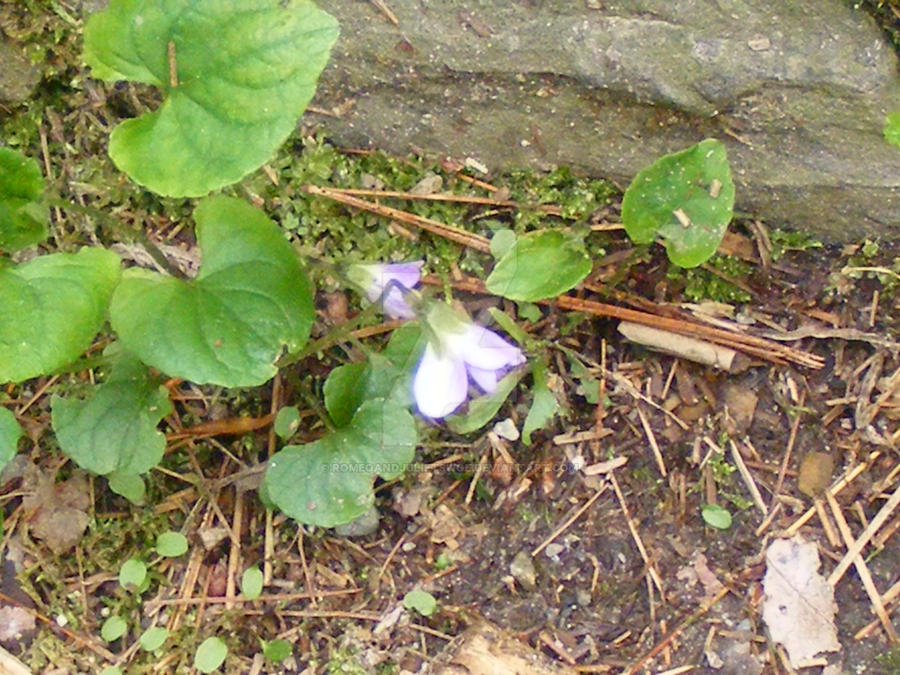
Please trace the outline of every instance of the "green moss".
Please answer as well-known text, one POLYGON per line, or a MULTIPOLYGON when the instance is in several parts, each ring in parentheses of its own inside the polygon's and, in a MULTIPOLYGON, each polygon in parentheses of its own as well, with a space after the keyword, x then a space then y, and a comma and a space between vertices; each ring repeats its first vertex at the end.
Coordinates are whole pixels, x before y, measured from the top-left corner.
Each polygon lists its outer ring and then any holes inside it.
POLYGON ((739 259, 729 256, 716 255, 708 261, 705 266, 689 269, 685 269, 672 265, 667 275, 670 280, 684 280, 683 294, 689 299, 695 302, 710 300, 726 303, 740 303, 749 302, 752 298, 748 292, 727 280, 727 278, 738 280, 746 277, 751 273, 753 268, 739 259), (715 273, 708 268, 716 269, 720 274, 715 273))
POLYGON ((770 240, 772 244, 772 250, 771 255, 773 260, 778 260, 784 256, 788 251, 801 251, 813 248, 820 248, 824 245, 813 236, 804 232, 775 229, 770 234, 770 240))
POLYGON ((325 665, 325 671, 331 675, 367 675, 367 671, 359 662, 355 654, 355 651, 349 648, 341 648, 333 651, 329 660, 325 665))

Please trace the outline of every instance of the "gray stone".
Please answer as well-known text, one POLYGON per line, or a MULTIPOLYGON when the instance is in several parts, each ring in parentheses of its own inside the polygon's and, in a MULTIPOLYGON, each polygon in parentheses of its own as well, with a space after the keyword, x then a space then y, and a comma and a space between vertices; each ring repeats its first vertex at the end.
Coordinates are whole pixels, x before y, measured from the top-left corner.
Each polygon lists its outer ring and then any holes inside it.
POLYGON ((0 32, 0 103, 15 104, 26 101, 32 94, 40 78, 40 70, 28 60, 20 46, 10 41, 0 32))
POLYGON ((339 111, 339 117, 307 114, 341 145, 375 147, 402 154, 414 149, 460 159, 471 157, 493 169, 564 164, 624 183, 657 157, 711 136, 726 142, 737 185, 737 209, 766 219, 770 224, 799 226, 830 240, 900 235, 900 152, 882 140, 884 114, 900 108, 897 56, 869 16, 844 0, 607 0, 600 2, 565 0, 385 0, 399 22, 394 26, 371 0, 319 0, 319 5, 337 16, 343 30, 313 105, 339 111))
POLYGON ((367 511, 349 523, 337 526, 333 530, 335 535, 341 537, 355 537, 366 536, 377 531, 379 526, 380 518, 379 512, 375 506, 371 506, 367 511))

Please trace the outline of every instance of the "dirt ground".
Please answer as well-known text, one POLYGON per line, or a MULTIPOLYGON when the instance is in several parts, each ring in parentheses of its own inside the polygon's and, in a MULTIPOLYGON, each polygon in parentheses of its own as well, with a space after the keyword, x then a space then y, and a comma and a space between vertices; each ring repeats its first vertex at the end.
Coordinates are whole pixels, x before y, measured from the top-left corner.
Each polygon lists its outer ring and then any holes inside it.
MULTIPOLYGON (((793 353, 821 357, 822 368, 811 368, 747 357, 730 373, 651 351, 622 339, 614 321, 545 307, 537 321, 521 321, 530 335, 575 351, 585 366, 579 372, 556 351, 550 381, 564 412, 527 447, 501 426, 461 438, 438 426, 426 435, 415 466, 400 480, 375 486, 381 520, 375 533, 351 537, 298 528, 282 516, 264 511, 237 461, 216 459, 266 447, 268 428, 237 437, 226 425, 235 409, 216 404, 213 393, 184 385, 172 389, 178 412, 168 420, 172 450, 163 470, 181 474, 182 490, 161 487, 149 510, 181 528, 193 545, 188 555, 159 565, 156 585, 141 603, 128 604, 114 580, 125 550, 141 546, 148 513, 93 484, 95 523, 75 553, 53 557, 28 528, 18 495, 29 492, 26 478, 4 487, 9 542, 25 572, 4 578, 4 600, 26 587, 32 597, 23 601, 50 624, 7 646, 40 673, 95 672, 106 662, 132 663, 129 672, 189 672, 189 657, 175 649, 149 661, 123 639, 107 645, 98 635, 104 605, 126 607, 145 626, 159 620, 188 645, 196 635, 226 635, 230 650, 225 672, 432 673, 481 672, 792 673, 785 651, 771 640, 761 619, 766 548, 774 539, 799 533, 818 548, 826 578, 848 551, 836 517, 841 513, 851 542, 883 511, 879 526, 869 531, 862 564, 889 616, 896 605, 900 565, 897 502, 900 403, 897 276, 888 269, 900 254, 896 245, 815 248, 787 253, 774 262, 765 252, 765 230, 758 225, 736 229, 726 242, 729 252, 748 258, 750 273, 736 281, 753 299, 739 305, 683 302, 685 279, 670 275, 659 251, 645 252, 618 282, 620 304, 647 307, 651 296, 659 312, 684 320, 682 304, 726 329, 788 336, 793 353), (242 601, 236 579, 246 566, 263 562, 269 584, 260 601, 242 601), (226 426, 191 437, 187 459, 176 452, 182 421, 213 416, 226 426), (292 642, 292 656, 276 665, 263 660, 258 641, 278 638, 292 642), (427 618, 401 602, 412 589, 427 590, 438 602, 427 618), (700 514, 703 504, 723 505, 734 517, 727 529, 710 528, 700 514), (60 627, 53 617, 70 615, 73 604, 86 608, 77 626, 60 627), (472 657, 485 630, 496 653, 472 657), (599 387, 599 405, 587 401, 590 382, 599 387), (183 487, 190 469, 204 475, 199 483, 183 487), (103 537, 121 537, 104 555, 103 537)), ((876 616, 859 568, 851 566, 835 586, 836 626, 841 649, 801 672, 900 673, 900 654, 876 616)), ((622 270, 620 261, 635 251, 613 230, 609 254, 584 286, 597 289, 622 270)), ((290 373, 252 404, 263 410, 293 399, 290 373)), ((496 417, 520 424, 531 398, 523 389, 496 417)), ((515 307, 490 297, 461 291, 458 296, 474 315, 490 306, 515 307)), ((73 479, 56 457, 35 449, 30 456, 43 470, 73 479)), ((594 215, 597 224, 616 222, 615 203, 594 215)), ((35 423, 40 425, 45 404, 38 399, 35 423)))

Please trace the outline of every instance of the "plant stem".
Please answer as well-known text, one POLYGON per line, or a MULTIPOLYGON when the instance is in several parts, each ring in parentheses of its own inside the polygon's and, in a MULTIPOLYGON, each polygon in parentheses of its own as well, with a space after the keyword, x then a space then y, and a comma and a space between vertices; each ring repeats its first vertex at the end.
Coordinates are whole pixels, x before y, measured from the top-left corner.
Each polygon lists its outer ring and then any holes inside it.
POLYGON ((353 339, 350 333, 375 314, 379 307, 375 303, 367 307, 356 316, 342 324, 335 327, 324 336, 306 345, 296 352, 286 354, 276 362, 276 367, 282 368, 300 361, 310 355, 328 348, 336 344, 353 339))
POLYGON ((184 275, 178 268, 174 266, 144 231, 139 228, 128 225, 103 211, 88 206, 84 206, 58 197, 51 197, 47 200, 50 205, 76 212, 91 218, 95 218, 102 225, 119 237, 137 242, 144 247, 147 252, 159 266, 172 276, 183 279, 184 275))

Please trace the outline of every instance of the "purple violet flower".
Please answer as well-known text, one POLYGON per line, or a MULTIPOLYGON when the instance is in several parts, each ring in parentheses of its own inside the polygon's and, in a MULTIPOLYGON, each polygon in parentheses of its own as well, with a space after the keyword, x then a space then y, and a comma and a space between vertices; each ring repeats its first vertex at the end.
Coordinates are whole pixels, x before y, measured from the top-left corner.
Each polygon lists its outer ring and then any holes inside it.
POLYGON ((421 270, 424 260, 407 263, 377 263, 352 265, 348 271, 348 277, 360 286, 370 302, 375 303, 380 301, 385 314, 396 319, 410 319, 415 317, 415 312, 405 301, 403 289, 411 289, 418 284, 421 278, 421 270))
POLYGON ((508 370, 525 362, 525 356, 519 348, 507 342, 497 334, 460 316, 447 305, 436 303, 429 310, 425 318, 436 339, 427 344, 413 379, 413 396, 419 410, 425 416, 437 419, 445 417, 455 411, 466 400, 469 378, 487 394, 495 392, 499 380, 508 370))

